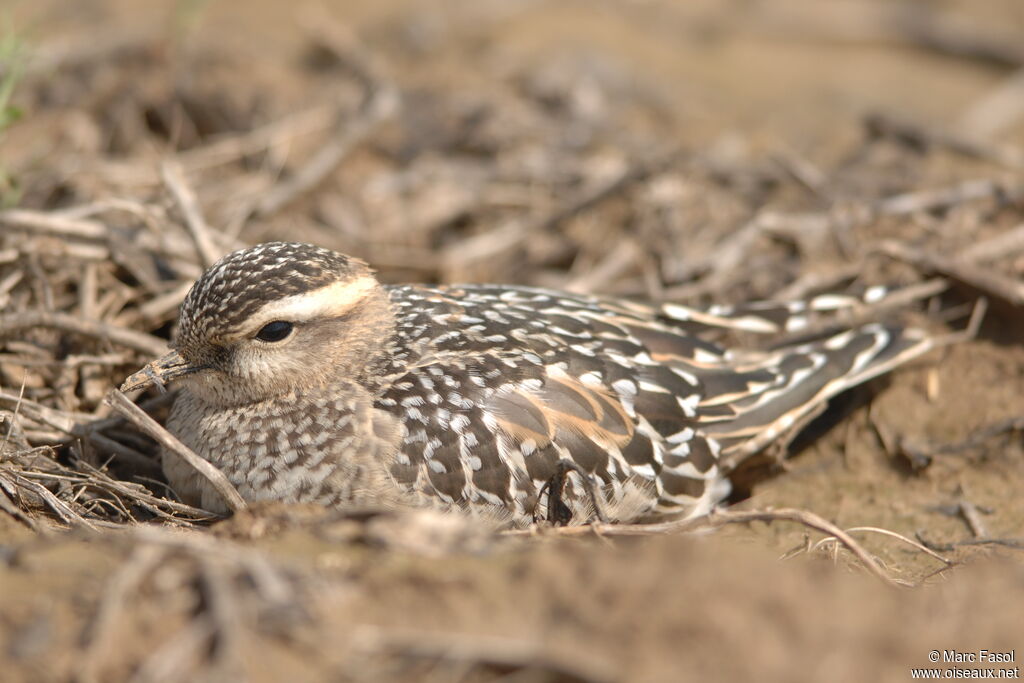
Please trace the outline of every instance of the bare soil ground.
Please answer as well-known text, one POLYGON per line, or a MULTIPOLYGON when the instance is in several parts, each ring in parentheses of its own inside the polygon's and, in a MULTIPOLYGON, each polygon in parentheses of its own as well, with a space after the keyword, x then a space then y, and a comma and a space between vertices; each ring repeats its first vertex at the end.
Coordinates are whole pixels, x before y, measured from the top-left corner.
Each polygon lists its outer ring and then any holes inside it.
MULTIPOLYGON (((933 650, 1010 651, 1024 657, 1020 606, 1024 591, 1024 447, 1024 322, 1024 5, 1014 0, 971 2, 650 0, 315 3, 93 0, 74 2, 6 2, 0 59, 0 143, 0 678, 6 681, 377 680, 908 680, 933 650), (736 477, 735 510, 798 509, 848 530, 864 557, 807 525, 784 521, 732 524, 699 533, 502 535, 431 515, 351 517, 306 508, 260 507, 219 523, 165 496, 153 444, 103 402, 108 391, 158 353, 172 331, 178 302, 206 262, 233 248, 271 238, 306 239, 365 258, 386 281, 506 281, 693 304, 854 292, 879 284, 918 288, 927 295, 885 315, 945 334, 963 329, 980 298, 989 304, 981 331, 836 402, 782 458, 754 462, 736 477)), ((137 397, 160 420, 167 398, 137 397)))

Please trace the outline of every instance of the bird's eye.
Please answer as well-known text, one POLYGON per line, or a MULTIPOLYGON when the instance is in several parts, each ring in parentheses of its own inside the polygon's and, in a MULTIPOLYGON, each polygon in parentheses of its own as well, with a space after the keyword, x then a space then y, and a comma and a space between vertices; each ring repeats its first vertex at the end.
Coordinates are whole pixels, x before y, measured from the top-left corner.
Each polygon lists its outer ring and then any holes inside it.
POLYGON ((290 335, 293 329, 293 324, 286 321, 273 321, 263 326, 256 335, 256 338, 265 342, 276 342, 281 341, 290 335))

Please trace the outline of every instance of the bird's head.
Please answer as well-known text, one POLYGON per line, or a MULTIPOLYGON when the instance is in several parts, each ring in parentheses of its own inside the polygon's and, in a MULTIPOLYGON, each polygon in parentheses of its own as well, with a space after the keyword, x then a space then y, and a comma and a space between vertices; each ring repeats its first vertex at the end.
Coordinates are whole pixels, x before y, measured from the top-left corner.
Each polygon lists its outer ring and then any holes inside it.
POLYGON ((360 380, 372 360, 379 356, 395 325, 388 298, 366 263, 329 250, 303 243, 271 242, 231 253, 210 267, 192 287, 181 306, 179 327, 169 353, 128 378, 121 389, 125 391, 178 380, 206 402, 222 406, 243 405, 319 386, 335 378, 360 380))

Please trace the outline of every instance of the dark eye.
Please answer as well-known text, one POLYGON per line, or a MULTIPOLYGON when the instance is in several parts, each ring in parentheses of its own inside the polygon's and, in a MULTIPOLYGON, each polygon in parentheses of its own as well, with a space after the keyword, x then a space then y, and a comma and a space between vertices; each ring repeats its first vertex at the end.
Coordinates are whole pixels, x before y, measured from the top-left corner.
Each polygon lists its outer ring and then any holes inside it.
POLYGON ((263 326, 256 335, 256 338, 265 342, 276 342, 281 341, 290 335, 293 329, 293 324, 286 321, 273 321, 263 326))

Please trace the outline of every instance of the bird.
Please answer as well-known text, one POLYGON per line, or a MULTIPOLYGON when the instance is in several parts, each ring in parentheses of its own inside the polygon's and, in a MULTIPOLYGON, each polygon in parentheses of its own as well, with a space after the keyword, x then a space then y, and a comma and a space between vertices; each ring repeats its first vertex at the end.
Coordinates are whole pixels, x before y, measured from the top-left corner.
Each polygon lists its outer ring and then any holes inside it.
MULTIPOLYGON (((833 397, 925 353, 936 346, 934 337, 916 328, 865 322, 811 335, 816 318, 885 295, 875 287, 862 296, 824 295, 804 301, 697 307, 580 294, 529 286, 485 284, 382 284, 365 261, 304 242, 268 242, 227 254, 201 275, 184 298, 169 352, 126 379, 123 392, 168 384, 180 387, 165 425, 181 442, 222 471, 244 500, 319 504, 338 508, 432 506, 520 527, 545 519, 559 524, 685 519, 707 514, 727 500, 734 467, 797 431, 833 397), (720 342, 724 335, 786 335, 792 339, 767 350, 720 342)), ((228 511, 216 489, 188 463, 164 449, 161 462, 170 487, 183 501, 220 514, 228 511)))

